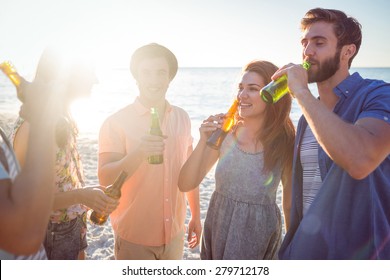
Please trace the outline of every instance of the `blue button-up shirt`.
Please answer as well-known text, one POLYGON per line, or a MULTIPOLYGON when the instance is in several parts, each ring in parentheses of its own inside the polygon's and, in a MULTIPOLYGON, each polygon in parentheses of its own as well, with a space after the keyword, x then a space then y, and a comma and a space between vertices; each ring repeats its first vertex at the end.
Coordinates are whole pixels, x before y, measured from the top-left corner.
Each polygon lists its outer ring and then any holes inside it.
MULTIPOLYGON (((280 259, 390 259, 390 155, 371 173, 366 178, 359 180, 354 179, 344 170, 332 161, 320 145, 318 153, 319 166, 323 183, 320 190, 305 216, 302 215, 302 168, 299 155, 301 142, 307 123, 304 117, 301 117, 298 126, 294 153, 293 176, 293 190, 290 228, 283 242, 279 255, 280 259)), ((380 119, 390 124, 390 84, 377 80, 363 79, 358 73, 354 73, 337 86, 333 91, 340 99, 333 110, 340 118, 349 123, 353 123, 362 118, 373 118, 380 119)))

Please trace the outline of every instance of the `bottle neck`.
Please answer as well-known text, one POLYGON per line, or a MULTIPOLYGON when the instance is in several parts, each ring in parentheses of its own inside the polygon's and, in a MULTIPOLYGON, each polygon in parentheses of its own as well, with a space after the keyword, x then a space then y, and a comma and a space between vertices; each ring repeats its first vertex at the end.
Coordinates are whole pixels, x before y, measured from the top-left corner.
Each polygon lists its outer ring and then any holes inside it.
POLYGON ((152 107, 153 108, 156 108, 157 111, 160 119, 163 120, 167 106, 167 102, 165 99, 161 101, 151 102, 150 100, 143 98, 141 97, 143 96, 139 96, 138 99, 141 104, 150 111, 152 107))

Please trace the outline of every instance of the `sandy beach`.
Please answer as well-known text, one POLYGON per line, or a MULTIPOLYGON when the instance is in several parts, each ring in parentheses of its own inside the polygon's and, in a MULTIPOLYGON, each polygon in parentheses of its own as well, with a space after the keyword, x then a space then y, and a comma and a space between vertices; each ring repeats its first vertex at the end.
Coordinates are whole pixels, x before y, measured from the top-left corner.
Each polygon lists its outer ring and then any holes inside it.
MULTIPOLYGON (((109 221, 101 227, 93 224, 88 221, 88 234, 87 232, 88 247, 86 251, 86 258, 90 260, 114 260, 114 235, 109 221)), ((83 164, 86 181, 87 186, 98 184, 97 169, 97 159, 98 143, 97 138, 92 140, 88 138, 80 136, 78 142, 79 151, 83 164)), ((200 186, 200 199, 201 219, 203 225, 211 195, 214 189, 214 167, 207 175, 202 182, 200 186)), ((8 135, 11 131, 16 115, 6 114, 0 114, 0 125, 7 134, 8 135)), ((182 259, 189 260, 199 260, 199 246, 194 249, 189 249, 186 240, 182 259)), ((277 197, 277 203, 281 210, 281 186, 279 186, 277 197)), ((188 223, 190 213, 188 207, 186 223, 188 223)), ((195 139, 194 146, 198 143, 195 139)))

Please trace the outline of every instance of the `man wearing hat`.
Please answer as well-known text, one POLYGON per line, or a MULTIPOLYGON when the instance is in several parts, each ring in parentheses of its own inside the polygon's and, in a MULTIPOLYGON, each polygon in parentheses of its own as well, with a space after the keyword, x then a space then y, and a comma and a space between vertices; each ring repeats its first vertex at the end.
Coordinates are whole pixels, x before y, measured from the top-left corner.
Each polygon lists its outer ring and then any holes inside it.
MULTIPOLYGON (((99 180, 102 185, 110 185, 123 169, 129 174, 122 188, 122 194, 119 206, 110 216, 115 235, 115 259, 149 259, 154 260, 165 259, 181 259, 183 254, 186 210, 186 194, 180 192, 178 188, 178 178, 181 167, 192 152, 192 141, 190 121, 188 114, 182 109, 169 103, 166 99, 166 93, 170 83, 177 73, 178 65, 175 55, 166 47, 153 43, 141 47, 135 51, 131 58, 130 69, 139 89, 139 95, 134 102, 110 116, 102 125, 99 138, 99 180), (151 120, 150 108, 156 108, 160 119, 160 124, 163 136, 149 135, 151 120), (147 157, 155 154, 163 154, 163 164, 148 164, 147 157)), ((196 247, 200 239, 201 229, 199 203, 199 192, 198 188, 191 192, 187 196, 191 212, 191 218, 188 228, 188 239, 190 248, 196 247)))

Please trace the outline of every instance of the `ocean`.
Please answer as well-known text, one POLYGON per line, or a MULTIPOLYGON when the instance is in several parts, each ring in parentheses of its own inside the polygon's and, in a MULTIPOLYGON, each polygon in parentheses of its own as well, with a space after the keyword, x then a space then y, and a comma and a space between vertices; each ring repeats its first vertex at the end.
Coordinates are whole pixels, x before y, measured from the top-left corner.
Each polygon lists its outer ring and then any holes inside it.
MULTIPOLYGON (((98 184, 97 171, 98 132, 103 121, 111 114, 132 102, 138 93, 136 85, 128 69, 107 69, 97 71, 99 82, 93 89, 90 98, 75 102, 72 107, 72 112, 79 126, 78 144, 87 186, 98 184)), ((192 135, 194 139, 194 148, 199 138, 199 127, 202 121, 211 114, 224 113, 229 107, 236 94, 237 83, 240 77, 241 68, 180 68, 175 78, 168 89, 167 98, 169 102, 186 110, 190 117, 192 125, 192 135)), ((89 246, 86 251, 88 259, 113 259, 114 238, 111 226, 109 222, 102 226, 98 226, 88 223, 88 230, 87 237, 89 246)), ((9 80, 0 72, 0 124, 8 133, 12 128, 13 122, 19 110, 20 103, 16 97, 16 90, 9 80)), ((201 221, 205 219, 211 194, 214 190, 214 167, 206 176, 200 185, 200 207, 201 221)), ((390 82, 390 68, 351 68, 351 73, 357 71, 365 78, 379 79, 390 82)), ((192 250, 185 245, 183 259, 199 259, 199 247, 192 250)), ((293 101, 291 117, 296 125, 302 112, 297 105, 296 101, 293 101)), ((281 209, 281 186, 279 186, 277 196, 277 204, 281 209)), ((316 85, 309 85, 312 92, 316 94, 316 85)), ((32 75, 26 75, 26 79, 30 80, 32 75)), ((188 209, 187 214, 187 223, 190 216, 188 209)))
MULTIPOLYGON (((178 73, 168 89, 167 98, 171 103, 185 109, 191 118, 192 126, 192 134, 194 139, 195 146, 200 135, 198 129, 202 121, 210 115, 225 112, 229 107, 237 92, 236 88, 241 74, 241 68, 233 67, 231 68, 179 68, 178 73)), ((115 69, 96 69, 99 83, 94 86, 90 98, 76 101, 71 108, 79 127, 79 138, 86 140, 97 141, 99 129, 104 119, 114 112, 132 102, 139 92, 128 68, 117 68, 115 69)), ((20 103, 16 97, 15 88, 3 73, 0 73, 0 117, 8 119, 16 116, 19 110, 20 103)), ((390 82, 390 68, 352 68, 350 72, 358 72, 365 78, 379 79, 390 82)), ((300 109, 294 99, 291 114, 292 121, 296 124, 301 114, 300 109)), ((316 94, 316 85, 309 85, 312 92, 316 94)), ((31 80, 32 74, 27 74, 26 78, 31 80)), ((5 123, 10 126, 10 122, 5 123)))
MULTIPOLYGON (((199 137, 198 129, 202 121, 211 114, 222 113, 227 110, 236 94, 236 86, 241 74, 241 68, 179 68, 178 73, 168 89, 167 98, 171 104, 181 107, 187 111, 192 121, 192 129, 194 140, 199 137)), ((102 122, 106 117, 131 102, 138 95, 138 90, 129 70, 125 68, 96 71, 100 82, 93 87, 91 98, 76 101, 72 107, 72 111, 79 125, 80 137, 96 138, 102 122)), ((17 99, 15 89, 8 79, 0 72, 0 114, 16 115, 19 109, 20 103, 17 99)), ((352 68, 350 72, 358 72, 365 78, 379 79, 390 82, 390 68, 352 68)), ((291 116, 295 124, 302 113, 294 100, 291 116)), ((310 89, 316 94, 316 85, 310 85, 310 89)), ((31 74, 26 78, 31 80, 31 74)))

